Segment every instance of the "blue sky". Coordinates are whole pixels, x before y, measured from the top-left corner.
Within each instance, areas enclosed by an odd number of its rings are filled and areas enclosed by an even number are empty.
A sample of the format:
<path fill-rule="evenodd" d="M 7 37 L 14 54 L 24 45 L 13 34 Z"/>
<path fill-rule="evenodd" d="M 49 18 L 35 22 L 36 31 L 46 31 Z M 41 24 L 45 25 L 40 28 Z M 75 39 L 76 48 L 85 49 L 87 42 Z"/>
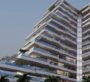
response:
<path fill-rule="evenodd" d="M 23 46 L 25 41 L 25 37 L 30 33 L 31 33 L 32 29 L 38 20 L 42 17 L 44 13 L 48 8 L 48 6 L 54 2 L 56 0 L 0 0 L 0 57 L 3 57 L 7 55 L 9 56 L 14 54 L 17 53 L 18 49 L 22 47 Z M 90 2 L 90 0 L 67 0 L 75 6 L 80 9 L 81 8 L 85 5 Z"/>

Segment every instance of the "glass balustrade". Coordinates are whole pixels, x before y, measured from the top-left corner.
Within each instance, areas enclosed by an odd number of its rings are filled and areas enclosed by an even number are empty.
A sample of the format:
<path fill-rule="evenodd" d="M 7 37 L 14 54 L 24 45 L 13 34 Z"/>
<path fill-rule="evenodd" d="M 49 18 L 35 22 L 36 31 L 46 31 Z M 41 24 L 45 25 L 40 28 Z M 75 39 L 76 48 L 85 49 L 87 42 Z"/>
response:
<path fill-rule="evenodd" d="M 51 73 L 53 73 L 55 72 L 48 69 L 38 67 L 34 66 L 24 65 L 20 66 L 22 65 L 18 65 L 14 63 L 8 62 L 4 63 L 7 65 L 18 67 L 29 69 L 33 70 L 34 71 L 39 71 Z"/>
<path fill-rule="evenodd" d="M 7 77 L 11 79 L 16 77 L 13 77 L 18 74 L 14 72 L 12 72 L 4 71 L 0 70 L 0 76 L 7 75 L 9 76 Z M 45 81 L 40 77 L 30 76 L 32 78 L 31 81 L 36 81 L 41 82 Z"/>

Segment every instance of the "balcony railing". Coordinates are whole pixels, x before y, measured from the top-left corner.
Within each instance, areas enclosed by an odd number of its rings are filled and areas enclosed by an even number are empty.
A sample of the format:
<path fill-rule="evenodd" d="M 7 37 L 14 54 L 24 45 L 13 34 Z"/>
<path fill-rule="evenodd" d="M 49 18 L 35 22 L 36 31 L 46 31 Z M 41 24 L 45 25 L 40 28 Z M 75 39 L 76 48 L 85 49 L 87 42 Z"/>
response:
<path fill-rule="evenodd" d="M 52 64 L 45 59 L 45 60 L 44 62 L 42 58 L 32 58 L 31 56 L 32 59 L 37 59 L 35 61 L 39 62 L 43 64 L 48 65 L 51 67 L 56 68 L 54 69 L 60 68 L 64 70 L 64 69 L 69 71 L 72 72 L 70 71 L 75 72 L 71 69 L 66 68 L 63 66 L 58 66 L 58 64 L 53 64 L 55 63 Z M 28 57 L 29 56 L 25 56 L 27 59 Z M 24 57 L 24 56 L 23 56 L 23 57 Z M 29 58 L 30 58 L 30 57 L 29 57 Z"/>
<path fill-rule="evenodd" d="M 90 72 L 90 66 L 89 66 L 85 68 L 83 68 L 83 73 L 87 73 Z"/>
<path fill-rule="evenodd" d="M 70 12 L 67 12 L 69 11 L 65 9 L 61 6 L 60 5 L 60 9 L 62 9 L 64 13 L 67 13 L 70 17 L 71 15 L 74 19 L 78 19 L 77 18 L 76 16 L 73 16 L 75 15 Z"/>
<path fill-rule="evenodd" d="M 58 18 L 61 19 L 69 25 L 70 27 L 75 29 L 77 27 L 73 25 L 73 23 L 72 25 L 70 21 L 68 21 L 63 17 L 57 14 L 53 14 Z M 68 28 L 69 28 L 69 27 L 68 26 Z M 73 32 L 74 32 L 74 31 L 73 30 Z"/>
<path fill-rule="evenodd" d="M 56 14 L 59 14 L 60 16 L 60 14 L 64 17 L 66 17 L 72 21 L 76 23 L 78 22 L 74 20 L 72 18 L 66 14 L 62 13 L 61 11 L 57 10 L 58 13 Z"/>
<path fill-rule="evenodd" d="M 59 38 L 60 40 L 67 40 L 76 45 L 76 42 L 68 37 L 64 37 L 64 35 L 60 35 L 60 36 L 57 34 L 49 30 L 46 30 L 46 31 L 48 34 L 53 35 L 53 38 L 54 38 L 55 35 L 55 38 L 57 37 L 57 38 Z M 53 39 L 54 41 L 56 40 L 58 44 L 60 41 L 57 41 L 56 39 Z M 47 34 L 44 34 L 44 36 L 46 36 L 49 37 L 49 36 L 47 36 Z M 51 38 L 51 37 L 50 37 Z"/>
<path fill-rule="evenodd" d="M 87 57 L 87 59 L 90 55 L 90 52 L 86 52 L 88 53 L 84 53 L 82 56 L 83 58 Z"/>
<path fill-rule="evenodd" d="M 86 60 L 88 61 L 84 61 L 83 63 L 84 67 L 86 65 L 90 65 L 90 60 Z"/>
<path fill-rule="evenodd" d="M 28 65 L 18 65 L 14 63 L 9 62 L 3 63 L 1 64 L 4 64 L 17 67 L 28 69 L 35 71 L 40 71 L 44 72 L 55 73 L 54 71 L 48 69 L 44 69 L 39 67 Z"/>
<path fill-rule="evenodd" d="M 58 32 L 60 30 L 61 32 L 66 33 L 66 31 L 61 29 L 59 29 L 56 27 L 59 26 L 60 28 L 60 25 L 66 29 L 68 28 L 70 28 L 60 22 L 54 19 L 50 20 L 56 23 L 56 24 L 55 26 L 52 22 L 52 25 L 51 23 L 52 27 L 57 28 Z M 69 35 L 71 36 L 75 38 L 76 38 L 74 31 L 70 31 L 71 34 Z"/>
<path fill-rule="evenodd" d="M 12 82 L 14 82 L 15 79 L 15 82 L 16 82 L 16 80 L 15 75 L 19 75 L 17 74 L 19 73 L 13 72 L 8 71 L 0 70 L 0 76 L 8 75 L 8 79 L 10 79 L 10 82 L 14 81 Z M 32 77 L 31 82 L 35 81 L 36 82 L 44 82 L 44 81 L 41 77 L 37 77 L 33 76 L 30 75 L 31 79 Z"/>

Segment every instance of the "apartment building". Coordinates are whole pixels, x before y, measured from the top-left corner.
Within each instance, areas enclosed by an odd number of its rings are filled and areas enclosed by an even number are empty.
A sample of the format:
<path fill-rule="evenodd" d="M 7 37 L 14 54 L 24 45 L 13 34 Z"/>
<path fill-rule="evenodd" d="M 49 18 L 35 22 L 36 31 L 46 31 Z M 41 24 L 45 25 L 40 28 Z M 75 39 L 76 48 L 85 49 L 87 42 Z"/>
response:
<path fill-rule="evenodd" d="M 89 38 L 90 14 L 90 6 L 88 5 L 81 10 L 79 10 L 74 7 L 66 0 L 58 0 L 48 8 L 48 10 L 43 17 L 35 26 L 32 32 L 29 36 L 26 37 L 26 42 L 23 48 L 21 49 L 25 50 L 29 50 L 25 53 L 24 54 L 19 52 L 18 55 L 14 61 L 2 62 L 0 64 L 0 69 L 3 70 L 13 72 L 19 72 L 28 73 L 33 77 L 35 78 L 34 81 L 39 82 L 43 82 L 44 79 L 48 76 L 52 75 L 61 77 L 61 81 L 59 82 L 81 82 L 82 78 L 82 75 L 88 75 L 90 74 L 89 71 L 89 60 Z"/>
<path fill-rule="evenodd" d="M 82 52 L 83 66 L 83 74 L 86 75 L 90 75 L 90 37 L 89 39 L 90 33 L 90 5 L 86 6 L 83 10 L 82 8 Z"/>

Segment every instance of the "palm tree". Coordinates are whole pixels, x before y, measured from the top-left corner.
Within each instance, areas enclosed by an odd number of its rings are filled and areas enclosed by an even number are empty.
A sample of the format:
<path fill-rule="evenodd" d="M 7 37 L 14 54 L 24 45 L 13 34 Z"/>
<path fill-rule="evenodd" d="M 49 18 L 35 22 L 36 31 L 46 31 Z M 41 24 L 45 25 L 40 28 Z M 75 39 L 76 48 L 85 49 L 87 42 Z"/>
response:
<path fill-rule="evenodd" d="M 90 82 L 90 76 L 83 76 L 82 81 L 83 82 Z"/>
<path fill-rule="evenodd" d="M 60 77 L 56 76 L 50 76 L 46 78 L 44 82 L 58 82 L 62 79 Z"/>
<path fill-rule="evenodd" d="M 19 78 L 18 79 L 16 82 L 30 82 L 31 78 L 32 77 L 28 76 L 28 74 L 23 74 L 22 76 L 18 75 L 14 76 Z"/>
<path fill-rule="evenodd" d="M 1 76 L 0 81 L 1 82 L 10 82 L 9 79 L 5 78 L 8 76 L 4 75 L 6 76 Z"/>

